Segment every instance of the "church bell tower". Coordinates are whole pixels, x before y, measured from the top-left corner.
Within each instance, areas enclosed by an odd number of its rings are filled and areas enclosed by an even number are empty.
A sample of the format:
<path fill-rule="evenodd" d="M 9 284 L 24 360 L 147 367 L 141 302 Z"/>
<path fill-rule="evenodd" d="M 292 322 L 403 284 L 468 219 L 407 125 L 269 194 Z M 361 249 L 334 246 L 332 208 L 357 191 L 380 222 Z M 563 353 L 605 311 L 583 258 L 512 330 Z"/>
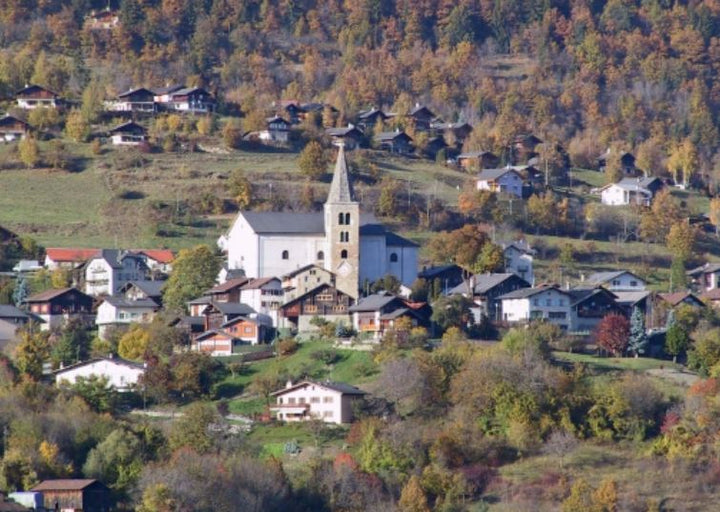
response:
<path fill-rule="evenodd" d="M 340 144 L 329 194 L 324 206 L 325 228 L 325 233 L 329 255 L 326 261 L 327 268 L 336 275 L 336 288 L 356 299 L 359 294 L 359 254 L 360 250 L 359 229 L 360 220 L 359 215 L 359 204 L 354 199 L 351 181 L 350 182 L 344 151 L 344 144 Z"/>

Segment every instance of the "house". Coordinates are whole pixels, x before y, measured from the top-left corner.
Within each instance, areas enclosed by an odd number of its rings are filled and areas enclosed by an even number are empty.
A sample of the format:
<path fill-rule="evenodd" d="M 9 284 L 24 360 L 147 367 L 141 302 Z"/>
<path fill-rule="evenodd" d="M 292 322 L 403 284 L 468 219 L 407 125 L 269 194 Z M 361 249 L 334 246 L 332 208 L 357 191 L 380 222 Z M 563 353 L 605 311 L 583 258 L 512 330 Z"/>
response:
<path fill-rule="evenodd" d="M 172 264 L 175 256 L 171 250 L 163 249 L 143 249 L 131 251 L 142 259 L 151 272 L 157 272 L 167 274 L 172 271 Z"/>
<path fill-rule="evenodd" d="M 523 195 L 523 177 L 515 170 L 508 168 L 503 168 L 499 169 L 485 169 L 477 176 L 476 183 L 477 190 L 488 190 L 494 192 L 499 192 L 512 195 L 522 199 Z"/>
<path fill-rule="evenodd" d="M 645 178 L 623 178 L 620 182 L 606 185 L 598 189 L 601 195 L 601 200 L 602 204 L 614 206 L 619 205 L 634 205 L 649 206 L 657 192 L 664 187 L 664 183 L 659 178 L 653 177 Z"/>
<path fill-rule="evenodd" d="M 497 298 L 501 303 L 502 321 L 509 323 L 525 323 L 536 320 L 543 320 L 557 325 L 564 330 L 571 330 L 571 303 L 573 299 L 569 292 L 562 290 L 556 286 L 543 286 L 531 288 L 522 288 L 503 295 Z"/>
<path fill-rule="evenodd" d="M 230 279 L 221 284 L 216 286 L 204 292 L 204 296 L 210 297 L 211 302 L 241 302 L 241 288 L 251 280 L 246 277 L 239 277 L 237 278 Z"/>
<path fill-rule="evenodd" d="M 140 379 L 145 372 L 145 365 L 113 356 L 94 359 L 74 364 L 54 371 L 55 382 L 58 387 L 63 384 L 74 385 L 78 378 L 87 378 L 95 376 L 107 379 L 108 384 L 120 392 L 130 391 L 138 385 Z"/>
<path fill-rule="evenodd" d="M 673 309 L 681 305 L 686 305 L 701 308 L 705 308 L 705 303 L 697 296 L 691 292 L 687 291 L 679 291 L 681 292 L 667 293 L 661 293 L 657 294 L 658 298 L 669 306 L 669 309 Z"/>
<path fill-rule="evenodd" d="M 616 271 L 598 272 L 590 275 L 587 279 L 586 284 L 592 286 L 602 286 L 611 291 L 644 291 L 647 285 L 646 281 L 629 271 L 624 270 Z"/>
<path fill-rule="evenodd" d="M 470 124 L 463 122 L 451 123 L 435 122 L 430 124 L 431 131 L 447 140 L 453 141 L 453 146 L 457 147 L 461 147 L 468 136 L 472 133 L 473 129 Z M 494 163 L 486 167 L 492 167 L 498 164 Z"/>
<path fill-rule="evenodd" d="M 227 262 L 224 262 L 217 276 L 216 281 L 218 284 L 222 284 L 232 279 L 236 279 L 241 277 L 245 277 L 245 273 L 243 269 L 229 269 Z M 218 241 L 218 245 L 221 245 L 220 241 Z M 222 252 L 226 252 L 226 250 Z"/>
<path fill-rule="evenodd" d="M 204 319 L 203 312 L 207 306 L 213 303 L 213 301 L 211 297 L 204 295 L 200 297 L 190 301 L 186 303 L 190 316 L 195 317 L 199 317 Z"/>
<path fill-rule="evenodd" d="M 359 333 L 370 333 L 374 339 L 381 339 L 385 331 L 394 327 L 396 321 L 400 318 L 406 318 L 410 320 L 412 327 L 426 324 L 427 320 L 403 299 L 388 292 L 384 291 L 360 299 L 357 304 L 352 306 L 347 310 L 352 314 L 353 328 Z"/>
<path fill-rule="evenodd" d="M 19 108 L 29 110 L 37 108 L 56 108 L 60 106 L 61 102 L 60 98 L 55 92 L 38 85 L 28 85 L 14 94 Z"/>
<path fill-rule="evenodd" d="M 113 145 L 124 145 L 137 146 L 147 141 L 147 131 L 143 126 L 131 121 L 119 125 L 109 130 L 108 134 Z"/>
<path fill-rule="evenodd" d="M 575 288 L 567 291 L 571 298 L 571 312 L 570 329 L 575 332 L 592 332 L 597 326 L 600 321 L 608 314 L 624 314 L 624 310 L 616 301 L 616 295 L 603 287 L 599 286 L 591 288 Z"/>
<path fill-rule="evenodd" d="M 331 140 L 334 145 L 344 144 L 345 149 L 352 150 L 361 146 L 364 140 L 364 133 L 352 124 L 348 124 L 348 126 L 339 128 L 331 127 L 325 129 L 325 134 L 332 139 Z"/>
<path fill-rule="evenodd" d="M 326 381 L 320 382 L 306 380 L 293 385 L 289 380 L 284 389 L 276 391 L 270 395 L 276 399 L 276 404 L 270 408 L 279 421 L 299 421 L 315 419 L 319 419 L 327 423 L 349 423 L 353 421 L 353 406 L 356 401 L 361 400 L 366 393 L 358 388 L 344 383 Z"/>
<path fill-rule="evenodd" d="M 30 125 L 24 121 L 11 115 L 4 115 L 0 120 L 0 139 L 9 142 L 23 139 L 30 133 L 31 129 Z"/>
<path fill-rule="evenodd" d="M 442 136 L 437 136 L 429 139 L 425 145 L 424 153 L 428 158 L 432 159 L 436 159 L 439 152 L 448 148 L 448 144 L 447 144 Z"/>
<path fill-rule="evenodd" d="M 418 245 L 391 232 L 371 216 L 360 215 L 360 206 L 354 195 L 351 179 L 345 159 L 343 146 L 339 150 L 331 185 L 323 212 L 308 213 L 239 211 L 229 231 L 221 240 L 227 251 L 228 269 L 243 269 L 246 275 L 260 278 L 285 275 L 309 264 L 319 265 L 336 275 L 336 287 L 352 297 L 357 297 L 362 283 L 375 281 L 390 273 L 409 286 L 417 276 Z"/>
<path fill-rule="evenodd" d="M 635 161 L 635 156 L 628 152 L 621 152 L 620 157 L 620 163 L 624 175 L 634 176 L 636 172 Z M 607 160 L 615 150 L 609 148 L 596 159 L 599 172 L 604 172 L 607 162 Z"/>
<path fill-rule="evenodd" d="M 99 11 L 92 10 L 91 13 L 86 16 L 85 21 L 85 28 L 92 30 L 111 30 L 116 27 L 119 26 L 120 22 L 118 11 L 112 10 L 109 7 Z"/>
<path fill-rule="evenodd" d="M 19 328 L 27 324 L 32 318 L 31 316 L 13 305 L 0 305 L 0 352 L 2 352 L 8 343 L 16 339 L 16 335 Z"/>
<path fill-rule="evenodd" d="M 457 156 L 457 164 L 463 169 L 470 173 L 479 172 L 483 169 L 495 168 L 500 161 L 499 157 L 488 151 L 476 151 L 463 153 Z"/>
<path fill-rule="evenodd" d="M 266 119 L 266 129 L 258 132 L 257 136 L 259 140 L 269 142 L 280 142 L 285 143 L 289 141 L 289 137 L 290 123 L 281 117 L 277 116 Z"/>
<path fill-rule="evenodd" d="M 77 289 L 71 287 L 67 288 L 48 290 L 28 297 L 24 302 L 32 314 L 42 320 L 41 330 L 49 330 L 62 327 L 66 322 L 72 319 L 78 319 L 88 325 L 92 319 L 93 298 Z"/>
<path fill-rule="evenodd" d="M 49 270 L 53 270 L 60 268 L 71 270 L 75 269 L 83 265 L 91 258 L 98 254 L 98 249 L 78 248 L 46 248 L 45 253 L 44 266 Z"/>
<path fill-rule="evenodd" d="M 43 267 L 38 260 L 30 260 L 22 259 L 11 269 L 18 274 L 31 274 L 38 271 L 43 269 Z"/>
<path fill-rule="evenodd" d="M 285 303 L 323 284 L 335 285 L 335 277 L 333 273 L 323 267 L 313 264 L 309 264 L 286 274 L 281 277 Z"/>
<path fill-rule="evenodd" d="M 514 273 L 530 284 L 534 283 L 533 261 L 536 251 L 529 246 L 524 240 L 522 240 L 503 245 L 503 254 L 505 262 L 505 272 Z"/>
<path fill-rule="evenodd" d="M 155 96 L 154 92 L 145 88 L 134 88 L 117 95 L 117 99 L 105 101 L 105 106 L 106 110 L 113 112 L 155 113 L 157 110 L 157 105 L 154 100 Z"/>
<path fill-rule="evenodd" d="M 418 103 L 416 103 L 414 108 L 412 108 L 408 115 L 413 121 L 415 129 L 418 131 L 429 131 L 431 122 L 436 118 L 435 113 L 425 106 Z"/>
<path fill-rule="evenodd" d="M 307 110 L 299 105 L 296 101 L 290 101 L 284 106 L 284 110 L 287 114 L 291 124 L 299 124 L 303 120 L 305 115 L 307 114 Z"/>
<path fill-rule="evenodd" d="M 95 322 L 98 327 L 98 335 L 101 339 L 105 339 L 108 329 L 112 327 L 125 326 L 135 323 L 150 323 L 161 306 L 155 300 L 148 298 L 129 299 L 121 295 L 106 296 L 97 309 Z"/>
<path fill-rule="evenodd" d="M 720 309 L 720 288 L 715 288 L 715 289 L 703 291 L 698 297 L 707 305 L 715 309 Z"/>
<path fill-rule="evenodd" d="M 369 128 L 373 128 L 379 123 L 383 123 L 390 117 L 382 111 L 373 107 L 370 110 L 358 112 L 356 125 L 363 131 L 365 131 Z"/>
<path fill-rule="evenodd" d="M 500 297 L 511 292 L 525 288 L 530 288 L 530 283 L 513 273 L 485 273 L 472 276 L 469 283 L 462 283 L 450 290 L 449 294 L 458 294 L 468 297 L 477 305 L 477 309 L 474 313 L 476 323 L 480 323 L 483 316 L 495 322 L 502 321 Z"/>
<path fill-rule="evenodd" d="M 88 260 L 85 270 L 85 293 L 92 296 L 115 295 L 129 282 L 146 280 L 149 270 L 145 264 L 143 258 L 132 252 L 113 249 L 102 249 Z"/>
<path fill-rule="evenodd" d="M 462 268 L 455 264 L 450 264 L 428 268 L 425 267 L 419 272 L 417 277 L 426 281 L 431 289 L 435 289 L 433 294 L 432 290 L 430 294 L 433 297 L 440 294 L 447 294 L 453 288 L 464 282 L 464 272 Z"/>
<path fill-rule="evenodd" d="M 615 301 L 627 317 L 630 317 L 634 309 L 638 308 L 645 314 L 652 317 L 653 301 L 653 296 L 652 292 L 646 290 L 634 291 L 622 291 L 614 290 L 612 293 L 616 296 Z"/>
<path fill-rule="evenodd" d="M 239 303 L 234 303 L 210 302 L 203 307 L 198 316 L 204 317 L 204 330 L 208 331 L 222 328 L 222 326 L 231 320 L 238 317 L 258 318 L 257 312 L 245 304 Z"/>
<path fill-rule="evenodd" d="M 131 301 L 150 299 L 161 305 L 163 289 L 165 285 L 165 281 L 134 281 L 126 283 L 121 289 L 120 292 L 127 300 L 133 300 Z"/>
<path fill-rule="evenodd" d="M 33 492 L 41 492 L 43 497 L 43 504 L 45 509 L 67 512 L 109 512 L 114 509 L 115 505 L 110 488 L 95 479 L 59 479 L 57 480 L 45 480 L 29 490 Z"/>
<path fill-rule="evenodd" d="M 707 263 L 686 272 L 687 274 L 692 280 L 694 288 L 700 291 L 710 291 L 720 288 L 720 263 Z"/>
<path fill-rule="evenodd" d="M 533 134 L 523 134 L 515 137 L 511 143 L 511 159 L 514 164 L 527 162 L 538 155 L 536 151 L 537 146 L 544 142 Z"/>
<path fill-rule="evenodd" d="M 278 311 L 278 328 L 292 328 L 301 331 L 309 331 L 318 329 L 309 322 L 315 317 L 320 316 L 330 321 L 351 325 L 351 319 L 349 308 L 353 301 L 351 296 L 326 283 L 318 286 L 302 295 L 298 296 L 282 305 Z"/>
<path fill-rule="evenodd" d="M 389 132 L 381 132 L 374 136 L 374 141 L 379 149 L 393 153 L 404 154 L 410 154 L 413 150 L 412 143 L 413 139 L 404 132 L 397 128 L 395 131 Z"/>
<path fill-rule="evenodd" d="M 284 301 L 282 282 L 278 277 L 267 277 L 251 279 L 240 288 L 240 300 L 261 315 L 265 315 L 271 318 L 273 325 L 277 325 L 277 311 Z"/>
<path fill-rule="evenodd" d="M 215 101 L 212 95 L 204 89 L 199 87 L 173 86 L 156 90 L 154 92 L 154 102 L 164 109 L 170 111 L 175 112 L 195 114 L 205 114 L 213 112 L 215 105 Z"/>
<path fill-rule="evenodd" d="M 195 350 L 214 356 L 229 356 L 236 352 L 237 347 L 244 345 L 255 345 L 269 341 L 272 330 L 271 326 L 257 319 L 243 316 L 238 316 L 224 323 L 217 329 L 212 329 L 204 332 L 195 338 Z"/>

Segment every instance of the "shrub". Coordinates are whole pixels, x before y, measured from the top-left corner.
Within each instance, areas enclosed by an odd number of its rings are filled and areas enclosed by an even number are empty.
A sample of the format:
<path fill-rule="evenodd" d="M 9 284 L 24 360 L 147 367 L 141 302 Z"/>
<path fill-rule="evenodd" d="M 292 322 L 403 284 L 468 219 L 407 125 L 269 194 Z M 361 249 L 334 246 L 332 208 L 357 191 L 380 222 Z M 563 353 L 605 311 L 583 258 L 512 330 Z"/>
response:
<path fill-rule="evenodd" d="M 290 355 L 294 353 L 299 349 L 299 345 L 294 339 L 288 338 L 289 339 L 280 340 L 277 345 L 277 351 L 279 355 L 284 356 Z"/>

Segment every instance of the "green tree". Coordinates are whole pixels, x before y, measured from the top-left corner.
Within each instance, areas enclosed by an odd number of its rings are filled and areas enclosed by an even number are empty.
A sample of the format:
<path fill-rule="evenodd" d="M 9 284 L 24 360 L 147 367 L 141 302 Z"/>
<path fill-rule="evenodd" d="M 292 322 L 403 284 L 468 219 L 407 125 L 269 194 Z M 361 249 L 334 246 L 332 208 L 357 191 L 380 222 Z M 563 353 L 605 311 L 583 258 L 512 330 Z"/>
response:
<path fill-rule="evenodd" d="M 243 169 L 238 168 L 233 171 L 230 177 L 229 184 L 229 192 L 237 204 L 240 210 L 245 210 L 251 207 L 254 200 L 252 183 L 250 181 L 246 176 Z"/>
<path fill-rule="evenodd" d="M 118 402 L 118 393 L 113 386 L 109 384 L 108 378 L 104 376 L 91 375 L 88 377 L 78 377 L 70 389 L 84 400 L 91 409 L 99 413 L 114 412 Z"/>
<path fill-rule="evenodd" d="M 443 332 L 451 327 L 456 327 L 465 330 L 472 318 L 470 309 L 473 304 L 471 300 L 461 295 L 455 294 L 438 299 L 433 305 L 433 311 L 431 319 Z"/>
<path fill-rule="evenodd" d="M 71 139 L 76 142 L 86 142 L 90 132 L 90 126 L 83 113 L 79 110 L 72 110 L 67 116 L 65 127 L 65 134 Z"/>
<path fill-rule="evenodd" d="M 32 324 L 21 331 L 19 335 L 20 342 L 16 350 L 15 359 L 15 363 L 19 371 L 34 380 L 38 380 L 42 377 L 43 363 L 49 359 L 51 348 L 48 340 L 49 332 L 38 332 Z"/>
<path fill-rule="evenodd" d="M 315 141 L 310 141 L 301 152 L 298 158 L 298 164 L 301 174 L 307 178 L 313 180 L 319 179 L 325 174 L 327 167 L 327 160 L 323 149 L 319 142 Z"/>
<path fill-rule="evenodd" d="M 72 319 L 65 324 L 60 334 L 59 339 L 55 344 L 52 351 L 52 358 L 54 363 L 67 365 L 72 363 L 86 360 L 89 356 L 91 340 L 90 336 L 82 321 L 78 319 Z"/>
<path fill-rule="evenodd" d="M 648 344 L 648 338 L 645 327 L 645 316 L 640 308 L 634 307 L 632 313 L 630 323 L 630 329 L 628 345 L 628 350 L 633 353 L 636 358 L 641 354 L 644 354 Z"/>
<path fill-rule="evenodd" d="M 22 163 L 28 168 L 35 168 L 40 162 L 40 151 L 37 142 L 34 137 L 28 136 L 21 140 L 18 145 L 19 157 Z"/>
<path fill-rule="evenodd" d="M 82 92 L 82 103 L 80 108 L 80 112 L 85 122 L 88 124 L 94 123 L 98 121 L 103 111 L 103 101 L 105 94 L 104 88 L 100 82 L 97 79 L 93 78 Z"/>
<path fill-rule="evenodd" d="M 376 208 L 377 213 L 382 216 L 393 218 L 399 215 L 400 211 L 400 206 L 399 195 L 401 187 L 400 183 L 397 181 L 387 176 L 382 179 L 380 186 L 380 194 Z"/>
<path fill-rule="evenodd" d="M 13 302 L 18 308 L 22 308 L 25 300 L 30 294 L 30 288 L 27 281 L 23 275 L 19 273 L 16 279 L 15 285 L 13 291 L 12 298 Z"/>
<path fill-rule="evenodd" d="M 690 343 L 690 337 L 680 324 L 674 323 L 666 330 L 665 344 L 664 348 L 667 353 L 673 357 L 673 362 L 676 362 L 678 356 L 686 351 Z"/>
<path fill-rule="evenodd" d="M 134 323 L 128 330 L 119 340 L 118 349 L 118 355 L 126 359 L 139 361 L 143 359 L 150 341 L 150 333 L 142 326 Z"/>
<path fill-rule="evenodd" d="M 184 447 L 188 447 L 199 453 L 208 453 L 213 447 L 215 442 L 210 432 L 210 426 L 219 422 L 220 417 L 215 407 L 210 404 L 201 402 L 194 402 L 185 409 L 183 417 L 176 421 L 172 428 L 168 439 L 170 448 L 174 450 Z"/>
<path fill-rule="evenodd" d="M 220 261 L 207 245 L 199 245 L 193 248 L 181 250 L 173 263 L 173 271 L 164 288 L 163 294 L 164 304 L 166 308 L 172 311 L 184 311 L 186 302 L 195 298 L 214 285 L 217 276 L 220 269 Z"/>

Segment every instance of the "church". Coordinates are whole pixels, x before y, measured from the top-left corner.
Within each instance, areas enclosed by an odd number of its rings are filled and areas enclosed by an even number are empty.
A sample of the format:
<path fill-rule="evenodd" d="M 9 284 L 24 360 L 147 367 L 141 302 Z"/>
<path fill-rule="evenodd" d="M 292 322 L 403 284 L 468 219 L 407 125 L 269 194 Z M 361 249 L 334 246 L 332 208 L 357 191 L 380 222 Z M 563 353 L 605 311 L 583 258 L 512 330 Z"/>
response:
<path fill-rule="evenodd" d="M 390 274 L 409 286 L 417 277 L 418 245 L 389 231 L 373 217 L 360 214 L 360 204 L 355 199 L 343 148 L 340 144 L 329 193 L 322 212 L 306 213 L 240 211 L 227 234 L 220 238 L 218 245 L 227 251 L 228 269 L 242 269 L 246 276 L 259 278 L 285 275 L 309 264 L 314 264 L 335 273 L 337 289 L 357 299 L 360 288 L 365 282 L 371 282 Z"/>

